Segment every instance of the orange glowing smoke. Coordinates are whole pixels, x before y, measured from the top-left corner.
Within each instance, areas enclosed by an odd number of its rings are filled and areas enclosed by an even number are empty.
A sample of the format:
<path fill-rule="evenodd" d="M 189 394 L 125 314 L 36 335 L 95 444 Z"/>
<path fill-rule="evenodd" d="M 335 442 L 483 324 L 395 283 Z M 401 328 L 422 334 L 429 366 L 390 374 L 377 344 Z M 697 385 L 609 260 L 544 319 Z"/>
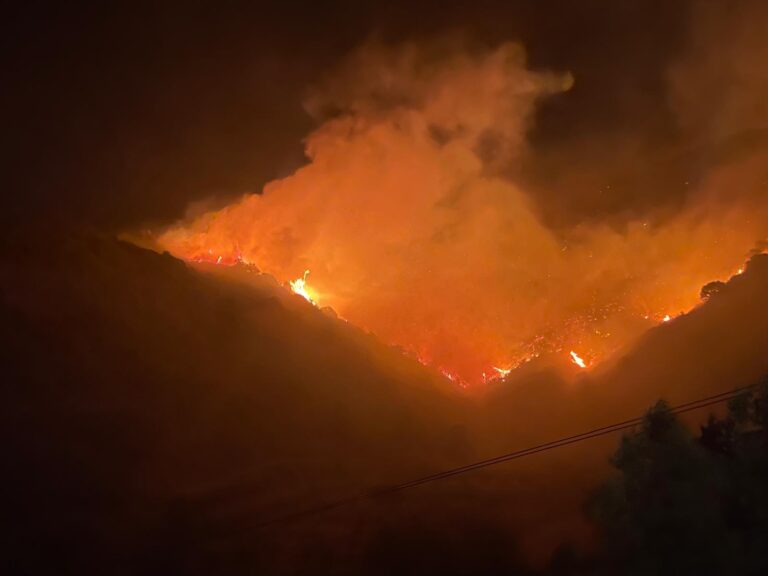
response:
<path fill-rule="evenodd" d="M 530 154 L 525 140 L 537 100 L 570 89 L 571 76 L 528 71 L 521 47 L 508 43 L 488 53 L 471 55 L 459 50 L 437 53 L 410 45 L 397 50 L 374 45 L 359 52 L 307 104 L 311 111 L 333 110 L 337 113 L 306 138 L 308 164 L 289 177 L 269 183 L 260 194 L 251 194 L 224 208 L 179 223 L 157 236 L 160 246 L 183 259 L 233 264 L 244 260 L 284 282 L 309 301 L 334 308 L 340 315 L 462 382 L 479 383 L 499 365 L 499 376 L 534 357 L 566 356 L 577 345 L 594 363 L 621 347 L 652 324 L 644 318 L 659 318 L 659 310 L 688 310 L 698 302 L 700 287 L 711 280 L 726 277 L 742 263 L 757 239 L 765 237 L 768 210 L 739 201 L 730 187 L 736 177 L 744 190 L 757 185 L 752 168 L 765 165 L 765 158 L 752 159 L 753 165 L 730 166 L 711 173 L 702 183 L 700 192 L 673 218 L 630 221 L 619 227 L 594 222 L 555 233 L 539 219 L 535 192 L 526 190 L 507 175 Z M 307 287 L 307 270 L 312 269 L 312 298 Z"/>

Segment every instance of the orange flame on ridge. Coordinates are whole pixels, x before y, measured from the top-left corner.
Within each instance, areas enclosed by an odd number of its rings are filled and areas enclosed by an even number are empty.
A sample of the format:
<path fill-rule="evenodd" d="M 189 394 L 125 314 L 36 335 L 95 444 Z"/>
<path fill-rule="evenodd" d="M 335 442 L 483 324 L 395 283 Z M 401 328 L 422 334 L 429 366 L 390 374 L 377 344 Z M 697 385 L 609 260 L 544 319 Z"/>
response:
<path fill-rule="evenodd" d="M 309 302 L 314 305 L 316 305 L 316 303 L 310 295 L 308 291 L 307 281 L 307 277 L 311 271 L 308 269 L 304 271 L 302 276 L 296 279 L 289 282 L 290 287 L 292 292 L 302 297 Z"/>
<path fill-rule="evenodd" d="M 574 351 L 570 351 L 570 355 L 573 363 L 580 367 L 580 368 L 585 369 L 587 368 L 587 365 L 585 361 Z"/>

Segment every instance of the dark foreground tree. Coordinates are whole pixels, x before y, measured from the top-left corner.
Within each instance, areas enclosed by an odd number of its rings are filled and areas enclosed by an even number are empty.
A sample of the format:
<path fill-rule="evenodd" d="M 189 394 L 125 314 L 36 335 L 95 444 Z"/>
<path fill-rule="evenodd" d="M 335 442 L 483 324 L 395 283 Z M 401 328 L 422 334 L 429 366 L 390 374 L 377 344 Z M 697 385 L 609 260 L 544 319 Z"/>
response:
<path fill-rule="evenodd" d="M 766 414 L 765 395 L 749 393 L 732 402 L 725 419 L 711 418 L 696 439 L 661 401 L 648 412 L 639 430 L 623 437 L 612 462 L 621 474 L 602 486 L 592 502 L 591 512 L 599 527 L 603 545 L 603 560 L 607 572 L 627 574 L 768 574 L 768 454 L 765 431 Z"/>

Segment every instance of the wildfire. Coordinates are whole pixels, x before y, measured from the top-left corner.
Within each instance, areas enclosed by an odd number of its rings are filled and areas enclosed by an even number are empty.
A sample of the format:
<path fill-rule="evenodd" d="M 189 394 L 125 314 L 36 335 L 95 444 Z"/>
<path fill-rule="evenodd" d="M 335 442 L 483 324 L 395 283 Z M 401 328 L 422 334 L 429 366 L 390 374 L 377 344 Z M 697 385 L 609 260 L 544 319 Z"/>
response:
<path fill-rule="evenodd" d="M 510 374 L 512 370 L 511 368 L 507 369 L 497 367 L 493 367 L 493 370 L 497 372 L 498 373 L 500 378 L 504 378 L 509 374 Z"/>
<path fill-rule="evenodd" d="M 314 305 L 319 297 L 340 316 L 385 342 L 409 351 L 453 380 L 474 384 L 501 377 L 534 358 L 561 359 L 574 347 L 587 355 L 588 363 L 572 350 L 569 358 L 582 369 L 596 365 L 634 341 L 651 323 L 664 322 L 699 305 L 701 286 L 730 276 L 768 226 L 768 207 L 751 196 L 763 187 L 765 158 L 721 169 L 700 183 L 674 215 L 651 223 L 647 215 L 615 227 L 597 218 L 563 230 L 552 229 L 542 217 L 550 195 L 539 195 L 512 176 L 502 176 L 498 167 L 530 156 L 525 136 L 539 99 L 570 89 L 571 76 L 529 70 L 518 46 L 504 44 L 479 54 L 447 53 L 438 61 L 430 49 L 376 47 L 361 52 L 309 102 L 318 112 L 327 108 L 338 111 L 306 137 L 307 165 L 220 209 L 193 216 L 159 233 L 156 246 L 186 260 L 220 265 L 251 264 Z M 729 191 L 729 210 L 723 211 L 720 190 L 731 190 L 731 177 L 744 192 L 737 198 Z M 295 280 L 297 262 L 318 272 L 308 286 L 308 271 Z M 482 152 L 491 134 L 494 153 Z"/>
<path fill-rule="evenodd" d="M 570 351 L 570 355 L 573 363 L 580 367 L 580 368 L 585 369 L 587 368 L 587 365 L 583 359 L 574 351 Z"/>
<path fill-rule="evenodd" d="M 289 282 L 290 287 L 293 292 L 298 295 L 302 297 L 314 305 L 316 304 L 310 295 L 308 291 L 307 282 L 307 277 L 310 272 L 307 268 L 304 272 L 302 276 L 296 279 Z"/>

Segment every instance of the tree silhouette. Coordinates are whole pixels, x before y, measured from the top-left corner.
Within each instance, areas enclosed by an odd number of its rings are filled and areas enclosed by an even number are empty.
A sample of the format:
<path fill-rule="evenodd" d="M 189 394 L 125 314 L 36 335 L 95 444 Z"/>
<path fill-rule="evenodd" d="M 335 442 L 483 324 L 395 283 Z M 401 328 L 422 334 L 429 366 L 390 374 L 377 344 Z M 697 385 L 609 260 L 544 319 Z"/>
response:
<path fill-rule="evenodd" d="M 768 457 L 765 427 L 767 412 L 764 392 L 743 394 L 731 402 L 727 417 L 720 419 L 711 416 L 698 439 L 671 413 L 664 402 L 657 403 L 647 414 L 639 430 L 623 437 L 611 462 L 620 474 L 603 485 L 592 500 L 590 510 L 599 528 L 603 544 L 602 563 L 607 572 L 630 574 L 764 574 L 768 572 Z"/>
<path fill-rule="evenodd" d="M 700 292 L 700 296 L 701 300 L 707 300 L 721 291 L 726 285 L 723 281 L 712 281 L 703 286 Z"/>

